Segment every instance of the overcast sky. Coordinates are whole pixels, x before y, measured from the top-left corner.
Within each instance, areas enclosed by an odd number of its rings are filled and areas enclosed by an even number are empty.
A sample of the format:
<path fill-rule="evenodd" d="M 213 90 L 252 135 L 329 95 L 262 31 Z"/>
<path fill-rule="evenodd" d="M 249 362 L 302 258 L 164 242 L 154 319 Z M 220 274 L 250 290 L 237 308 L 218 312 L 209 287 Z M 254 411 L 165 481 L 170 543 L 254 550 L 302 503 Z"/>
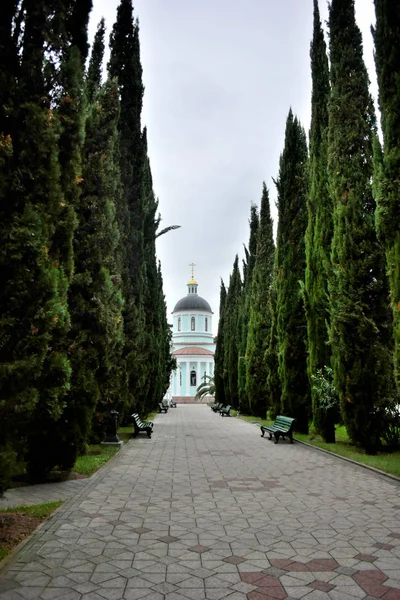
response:
<path fill-rule="evenodd" d="M 147 126 L 149 149 L 155 192 L 159 199 L 163 227 L 177 223 L 181 228 L 159 238 L 157 245 L 158 257 L 161 261 L 169 320 L 175 303 L 188 292 L 186 286 L 190 276 L 189 263 L 195 262 L 195 277 L 199 284 L 199 294 L 208 300 L 214 312 L 214 334 L 217 329 L 221 277 L 227 285 L 235 256 L 243 257 L 243 245 L 248 243 L 250 204 L 259 204 L 264 179 L 270 192 L 272 215 L 276 221 L 276 191 L 272 179 L 277 176 L 279 156 L 283 148 L 285 123 L 290 106 L 308 132 L 310 120 L 311 84 L 309 49 L 312 35 L 313 1 L 307 0 L 133 0 L 134 13 L 140 20 L 141 57 L 145 90 L 142 124 Z M 371 90 L 376 97 L 376 88 L 370 27 L 374 20 L 373 0 L 356 0 L 357 21 L 363 33 L 365 58 L 373 84 Z M 92 37 L 100 18 L 104 16 L 107 27 L 107 43 L 120 0 L 94 0 L 89 32 Z M 328 14 L 327 1 L 320 0 L 321 19 L 326 22 Z"/>

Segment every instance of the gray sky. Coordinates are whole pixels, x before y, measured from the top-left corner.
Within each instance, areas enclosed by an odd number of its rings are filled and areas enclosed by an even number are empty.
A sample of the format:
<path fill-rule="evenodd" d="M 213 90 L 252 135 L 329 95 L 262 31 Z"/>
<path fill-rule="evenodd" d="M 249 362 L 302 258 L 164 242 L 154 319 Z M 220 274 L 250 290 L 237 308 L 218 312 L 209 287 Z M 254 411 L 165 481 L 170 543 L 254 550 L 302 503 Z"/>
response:
<path fill-rule="evenodd" d="M 276 221 L 276 191 L 272 179 L 277 176 L 279 156 L 283 148 L 285 123 L 290 105 L 308 133 L 310 119 L 311 85 L 309 50 L 312 35 L 313 1 L 307 0 L 133 0 L 134 13 L 140 20 L 141 57 L 145 90 L 142 124 L 148 127 L 149 149 L 155 192 L 159 199 L 163 227 L 174 224 L 182 225 L 180 229 L 159 238 L 157 246 L 158 257 L 161 261 L 169 318 L 175 304 L 186 293 L 190 272 L 189 263 L 195 262 L 195 277 L 199 284 L 199 294 L 208 300 L 215 314 L 213 330 L 217 332 L 220 284 L 221 276 L 227 286 L 236 252 L 243 257 L 243 245 L 248 243 L 250 204 L 260 202 L 262 183 L 265 179 L 270 194 L 272 215 Z M 357 21 L 363 33 L 365 58 L 373 84 L 371 91 L 376 96 L 376 88 L 370 27 L 374 19 L 373 0 L 356 0 Z M 106 18 L 107 42 L 114 21 L 119 0 L 94 0 L 89 32 L 92 37 L 101 17 Z M 327 1 L 320 0 L 321 17 L 324 22 L 328 17 Z"/>

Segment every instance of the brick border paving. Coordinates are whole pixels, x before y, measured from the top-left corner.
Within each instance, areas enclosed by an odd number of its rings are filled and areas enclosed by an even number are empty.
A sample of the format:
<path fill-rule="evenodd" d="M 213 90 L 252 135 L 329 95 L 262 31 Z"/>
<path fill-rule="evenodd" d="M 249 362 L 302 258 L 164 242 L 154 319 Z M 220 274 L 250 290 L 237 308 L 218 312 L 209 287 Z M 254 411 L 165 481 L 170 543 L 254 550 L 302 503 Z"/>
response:
<path fill-rule="evenodd" d="M 187 405 L 156 417 L 152 439 L 138 438 L 129 443 L 117 458 L 99 472 L 38 531 L 11 562 L 0 580 L 0 600 L 204 600 L 257 600 L 306 598 L 310 600 L 400 599 L 400 485 L 303 445 L 282 442 L 278 445 L 261 438 L 254 427 L 238 419 L 219 419 L 207 406 Z"/>

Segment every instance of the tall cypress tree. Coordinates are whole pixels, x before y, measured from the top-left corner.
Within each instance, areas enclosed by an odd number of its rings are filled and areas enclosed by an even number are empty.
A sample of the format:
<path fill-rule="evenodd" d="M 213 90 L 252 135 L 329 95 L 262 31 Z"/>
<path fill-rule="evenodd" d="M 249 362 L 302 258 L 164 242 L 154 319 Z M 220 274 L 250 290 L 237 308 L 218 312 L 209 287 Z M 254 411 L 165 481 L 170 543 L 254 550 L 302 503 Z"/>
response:
<path fill-rule="evenodd" d="M 225 345 L 225 309 L 227 292 L 223 281 L 221 279 L 219 310 L 219 318 L 217 338 L 214 361 L 215 399 L 217 403 L 221 403 L 225 405 L 226 403 L 227 394 L 225 388 L 224 367 Z"/>
<path fill-rule="evenodd" d="M 400 165 L 400 10 L 399 3 L 388 0 L 375 0 L 376 26 L 373 32 L 375 44 L 375 59 L 379 90 L 379 103 L 381 114 L 381 121 L 384 143 L 384 151 L 382 167 L 378 183 L 379 189 L 376 221 L 379 237 L 385 248 L 393 314 L 395 347 L 394 351 L 397 388 L 400 393 L 400 225 L 400 183 L 399 179 Z"/>
<path fill-rule="evenodd" d="M 119 124 L 120 162 L 123 196 L 121 201 L 126 204 L 126 210 L 122 207 L 118 214 L 125 219 L 119 222 L 124 250 L 122 258 L 125 264 L 123 271 L 124 291 L 124 321 L 125 341 L 124 356 L 128 377 L 128 387 L 133 406 L 140 410 L 146 403 L 147 372 L 145 340 L 144 277 L 145 279 L 143 229 L 144 218 L 143 211 L 142 180 L 145 157 L 141 127 L 141 116 L 143 95 L 142 70 L 140 58 L 139 25 L 134 20 L 131 0 L 121 0 L 117 13 L 117 18 L 110 37 L 111 56 L 108 66 L 110 76 L 118 78 L 121 102 L 121 114 Z"/>
<path fill-rule="evenodd" d="M 268 375 L 267 366 L 265 360 L 265 355 L 271 335 L 271 301 L 270 296 L 273 276 L 274 254 L 275 250 L 273 236 L 273 223 L 271 218 L 268 191 L 264 182 L 262 193 L 260 213 L 260 221 L 257 238 L 256 256 L 252 283 L 250 305 L 250 318 L 248 328 L 246 355 L 246 387 L 250 405 L 251 414 L 264 418 L 268 407 L 267 379 Z"/>
<path fill-rule="evenodd" d="M 105 22 L 103 17 L 99 23 L 94 39 L 88 68 L 86 76 L 86 92 L 87 102 L 90 103 L 93 101 L 95 93 L 100 89 L 102 78 L 102 71 L 105 43 L 104 45 L 105 29 Z"/>
<path fill-rule="evenodd" d="M 84 137 L 84 122 L 83 87 L 84 63 L 87 53 L 87 27 L 92 0 L 85 0 L 79 3 L 69 0 L 65 0 L 54 7 L 54 20 L 47 15 L 45 32 L 53 45 L 54 86 L 51 95 L 55 115 L 60 125 L 58 144 L 58 160 L 60 168 L 60 182 L 63 193 L 63 202 L 59 203 L 56 227 L 52 242 L 52 253 L 64 276 L 63 288 L 58 291 L 64 302 L 68 302 L 68 288 L 72 280 L 74 264 L 73 249 L 73 241 L 76 224 L 76 210 L 79 202 L 82 167 L 82 149 Z M 65 418 L 64 411 L 59 415 L 49 413 L 47 406 L 54 401 L 54 389 L 58 396 L 65 395 L 70 385 L 71 366 L 69 361 L 67 332 L 69 328 L 69 321 L 64 320 L 54 332 L 52 343 L 52 352 L 46 357 L 43 368 L 45 381 L 39 402 L 35 410 L 29 429 L 27 458 L 29 471 L 35 476 L 40 474 L 56 465 L 66 468 L 72 468 L 75 452 L 69 450 L 75 446 L 76 441 L 70 431 L 74 427 L 70 420 Z M 43 68 L 49 84 L 46 56 L 44 56 Z M 44 48 L 47 54 L 46 38 Z M 44 5 L 44 11 L 48 11 L 48 7 Z M 65 443 L 61 442 L 65 439 L 69 440 Z"/>
<path fill-rule="evenodd" d="M 361 33 L 355 22 L 354 0 L 332 0 L 329 17 L 332 91 L 329 113 L 329 184 L 334 206 L 334 230 L 332 246 L 333 267 L 329 285 L 330 297 L 332 361 L 335 382 L 340 398 L 342 416 L 352 441 L 361 445 L 369 452 L 375 451 L 385 430 L 386 410 L 393 400 L 394 388 L 391 334 L 392 327 L 384 253 L 377 239 L 374 220 L 375 206 L 371 188 L 373 170 L 372 153 L 372 136 L 375 129 L 375 119 L 372 99 L 369 93 L 367 72 L 363 61 Z"/>
<path fill-rule="evenodd" d="M 277 335 L 277 293 L 274 279 L 273 278 L 270 296 L 269 310 L 271 317 L 271 323 L 270 336 L 267 342 L 267 346 L 264 357 L 265 365 L 267 374 L 266 391 L 267 405 L 270 411 L 270 417 L 274 419 L 281 413 L 281 405 L 282 387 L 279 375 L 279 345 Z"/>
<path fill-rule="evenodd" d="M 328 104 L 330 93 L 329 70 L 325 41 L 319 14 L 318 0 L 314 0 L 314 29 L 310 52 L 312 77 L 312 109 L 310 135 L 310 185 L 307 199 L 308 221 L 305 239 L 306 249 L 305 298 L 308 338 L 308 374 L 311 387 L 314 425 L 321 433 L 325 441 L 335 442 L 335 412 L 322 410 L 319 404 L 319 400 L 312 386 L 312 376 L 317 370 L 330 365 L 330 347 L 328 343 L 329 304 L 328 297 L 328 279 L 330 267 L 330 252 L 333 228 L 332 205 L 328 189 L 327 160 Z"/>
<path fill-rule="evenodd" d="M 276 262 L 275 268 L 277 335 L 279 350 L 279 375 L 282 387 L 281 406 L 282 413 L 296 418 L 296 429 L 307 434 L 310 415 L 310 390 L 307 375 L 306 320 L 299 282 L 304 277 L 305 263 L 305 248 L 304 239 L 307 223 L 306 201 L 308 189 L 307 144 L 305 132 L 290 109 L 286 124 L 284 149 L 280 158 L 280 166 L 278 179 L 276 183 L 278 192 L 278 219 Z"/>
<path fill-rule="evenodd" d="M 256 259 L 258 230 L 259 230 L 259 218 L 257 206 L 253 205 L 251 207 L 249 224 L 250 230 L 248 249 L 246 249 L 246 261 L 243 268 L 243 289 L 241 297 L 241 304 L 239 310 L 239 351 L 238 374 L 238 389 L 240 410 L 242 413 L 249 414 L 250 409 L 248 396 L 246 386 L 246 352 L 250 312 L 251 295 L 253 276 Z"/>
<path fill-rule="evenodd" d="M 236 255 L 230 280 L 226 298 L 224 317 L 224 385 L 227 392 L 226 397 L 227 402 L 234 408 L 239 407 L 238 384 L 238 362 L 239 354 L 238 350 L 239 318 L 239 312 L 242 289 L 242 282 L 239 269 L 239 263 L 238 256 Z"/>

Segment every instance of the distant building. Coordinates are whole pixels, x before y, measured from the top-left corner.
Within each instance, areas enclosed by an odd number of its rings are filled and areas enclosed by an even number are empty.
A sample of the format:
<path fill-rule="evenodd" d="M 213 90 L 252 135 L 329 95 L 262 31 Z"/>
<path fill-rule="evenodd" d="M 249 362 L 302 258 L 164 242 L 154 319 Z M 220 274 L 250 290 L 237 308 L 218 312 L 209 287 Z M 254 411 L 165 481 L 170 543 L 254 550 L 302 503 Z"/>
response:
<path fill-rule="evenodd" d="M 171 392 L 173 397 L 195 397 L 198 385 L 208 379 L 204 376 L 212 376 L 214 372 L 214 361 L 215 343 L 212 331 L 212 317 L 213 313 L 208 302 L 197 294 L 198 283 L 194 279 L 193 269 L 194 265 L 192 264 L 192 276 L 187 285 L 188 289 L 187 295 L 178 301 L 173 310 L 173 331 L 172 335 L 173 353 L 177 361 L 177 368 L 172 377 Z"/>

